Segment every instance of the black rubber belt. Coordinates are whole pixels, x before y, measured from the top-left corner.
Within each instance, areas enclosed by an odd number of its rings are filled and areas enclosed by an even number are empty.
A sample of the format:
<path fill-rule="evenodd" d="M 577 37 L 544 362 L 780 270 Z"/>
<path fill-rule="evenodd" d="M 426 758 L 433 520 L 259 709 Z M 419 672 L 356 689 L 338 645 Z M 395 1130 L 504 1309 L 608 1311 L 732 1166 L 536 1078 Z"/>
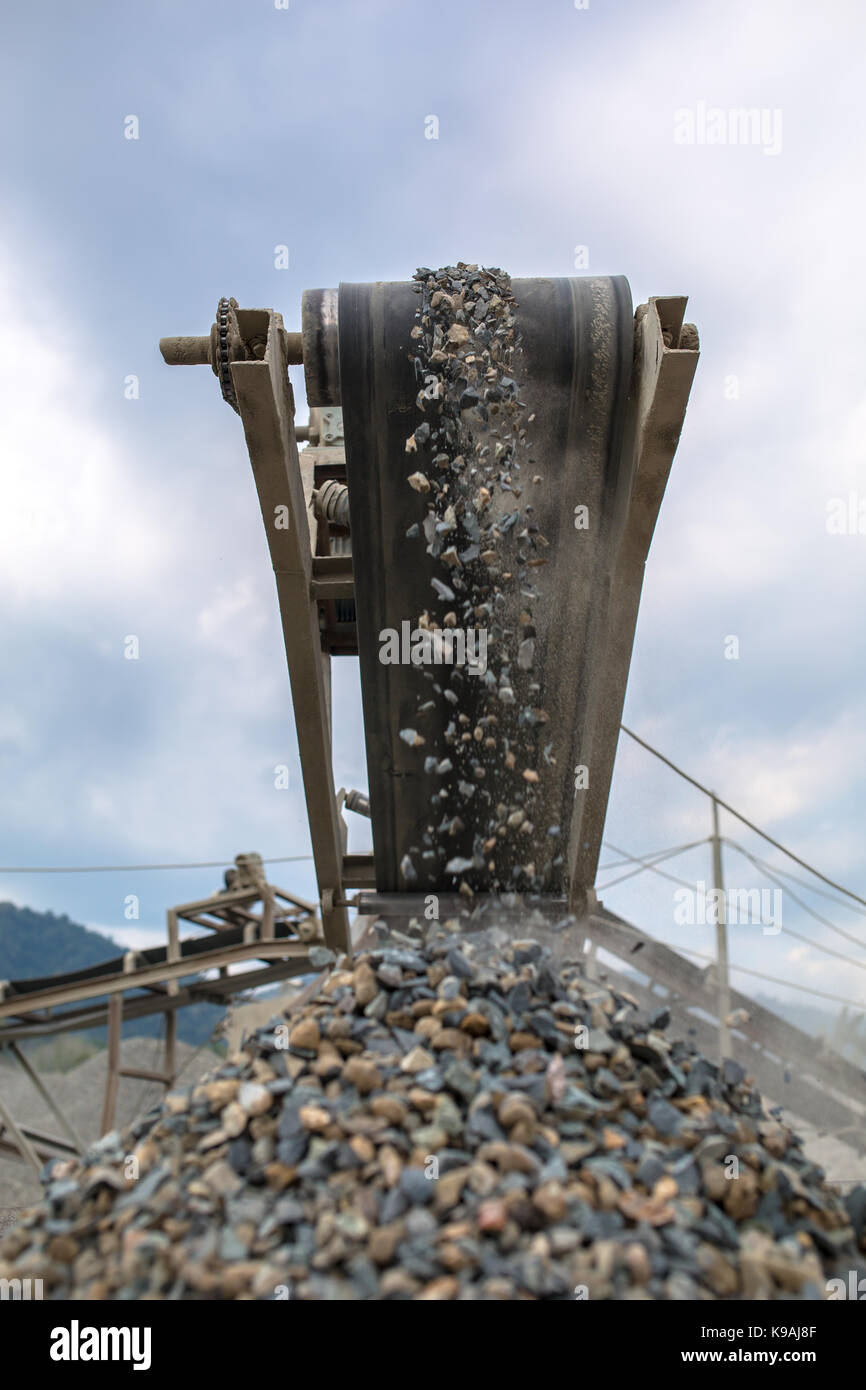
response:
<path fill-rule="evenodd" d="M 634 350 L 630 286 L 623 277 L 513 280 L 523 350 L 514 367 L 521 398 L 537 416 L 529 432 L 535 468 L 522 467 L 525 481 L 536 471 L 546 482 L 523 493 L 550 545 L 550 563 L 532 574 L 545 599 L 535 604 L 537 664 L 550 720 L 542 735 L 556 759 L 547 800 L 536 819 L 542 835 L 549 824 L 558 824 L 565 849 L 574 802 L 573 767 L 589 758 L 595 695 L 593 675 L 603 644 L 616 529 L 631 483 L 621 451 Z M 441 610 L 430 584 L 435 568 L 422 543 L 406 538 L 406 531 L 425 511 L 405 479 L 426 460 L 405 453 L 405 441 L 423 418 L 414 404 L 418 387 L 408 353 L 419 297 L 410 283 L 342 284 L 339 291 L 340 366 L 355 578 L 359 649 L 377 891 L 406 891 L 398 866 L 410 847 L 421 845 L 434 781 L 423 773 L 423 757 L 398 738 L 400 729 L 417 726 L 418 697 L 431 698 L 431 687 L 416 667 L 380 663 L 380 631 Z M 454 878 L 433 867 L 412 886 L 414 891 L 454 891 Z M 471 856 L 472 828 L 471 803 L 459 811 L 468 828 L 448 852 Z M 574 507 L 589 506 L 590 531 L 575 530 Z M 441 700 L 434 716 L 441 730 L 458 712 Z M 553 894 L 567 889 L 562 869 L 544 887 Z M 472 718 L 473 677 L 466 677 L 464 711 Z"/>

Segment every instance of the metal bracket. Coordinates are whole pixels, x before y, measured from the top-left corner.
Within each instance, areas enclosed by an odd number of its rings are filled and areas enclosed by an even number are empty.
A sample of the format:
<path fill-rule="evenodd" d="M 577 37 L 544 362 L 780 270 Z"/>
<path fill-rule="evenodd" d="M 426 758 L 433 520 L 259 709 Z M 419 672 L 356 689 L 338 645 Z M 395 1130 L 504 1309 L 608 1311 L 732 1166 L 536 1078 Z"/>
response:
<path fill-rule="evenodd" d="M 661 503 L 679 439 L 699 354 L 698 333 L 693 325 L 683 323 L 687 296 L 651 297 L 635 314 L 635 364 L 622 466 L 631 454 L 632 482 L 616 548 L 604 648 L 598 659 L 596 713 L 587 741 L 592 770 L 588 788 L 577 793 L 569 846 L 569 865 L 573 904 L 578 910 L 596 874 L 636 628 L 645 565 Z"/>
<path fill-rule="evenodd" d="M 276 581 L 317 879 L 323 907 L 323 929 L 328 946 L 352 954 L 348 918 L 342 899 L 342 837 L 333 776 L 329 703 L 329 657 L 322 652 L 318 603 L 313 590 L 314 566 L 307 507 L 294 429 L 294 398 L 287 371 L 282 317 L 270 309 L 255 312 L 267 320 L 266 348 L 262 360 L 233 362 L 231 370 Z"/>

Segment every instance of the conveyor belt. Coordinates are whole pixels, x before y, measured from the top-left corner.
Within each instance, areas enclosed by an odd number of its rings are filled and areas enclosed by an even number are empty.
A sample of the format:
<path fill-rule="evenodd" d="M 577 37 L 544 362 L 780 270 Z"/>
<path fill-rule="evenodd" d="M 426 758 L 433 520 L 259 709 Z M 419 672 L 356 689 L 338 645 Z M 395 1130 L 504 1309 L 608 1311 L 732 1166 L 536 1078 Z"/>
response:
<path fill-rule="evenodd" d="M 548 566 L 534 572 L 543 599 L 535 604 L 536 670 L 548 719 L 542 737 L 556 774 L 544 777 L 534 815 L 540 837 L 555 824 L 565 847 L 574 810 L 574 766 L 588 764 L 604 654 L 605 628 L 618 530 L 624 522 L 631 485 L 632 454 L 623 448 L 634 344 L 631 298 L 626 279 L 615 278 L 513 280 L 522 350 L 515 364 L 521 398 L 535 415 L 532 431 L 533 454 L 542 483 L 529 488 L 519 505 L 533 504 L 535 520 L 550 544 Z M 407 349 L 419 299 L 410 283 L 342 284 L 339 294 L 340 368 L 351 514 L 359 647 L 377 888 L 381 893 L 406 889 L 399 865 L 412 846 L 418 846 L 430 816 L 431 785 L 416 751 L 399 739 L 400 730 L 414 723 L 418 702 L 431 691 L 418 667 L 380 663 L 380 632 L 440 609 L 430 585 L 436 563 L 405 532 L 424 515 L 423 504 L 405 481 L 418 462 L 407 460 L 405 441 L 423 418 L 414 404 L 418 387 Z M 444 859 L 421 870 L 414 891 L 455 889 L 455 876 L 444 872 Z M 465 831 L 449 847 L 451 855 L 472 857 L 472 808 L 462 804 Z M 566 874 L 562 860 L 547 870 L 545 892 L 562 893 Z M 472 719 L 481 691 L 467 676 L 460 710 Z M 453 712 L 442 700 L 424 733 L 441 735 Z M 590 528 L 575 530 L 574 513 L 579 504 L 589 508 Z M 519 503 L 499 496 L 493 505 L 501 513 Z M 531 752 L 540 764 L 542 736 L 538 734 Z"/>
<path fill-rule="evenodd" d="M 77 971 L 9 982 L 5 986 L 5 1002 L 20 998 L 24 1001 L 27 995 L 60 989 L 67 985 L 83 984 L 92 981 L 124 974 L 124 954 Z M 222 948 L 239 944 L 244 940 L 244 925 L 220 930 L 216 936 L 212 933 L 181 941 L 179 948 L 181 958 L 194 963 L 197 958 Z M 168 947 L 155 947 L 136 951 L 138 961 L 149 966 L 162 964 L 168 960 Z M 276 939 L 296 939 L 295 924 L 275 922 L 275 935 Z"/>
<path fill-rule="evenodd" d="M 591 905 L 646 559 L 699 356 L 697 329 L 684 322 L 686 296 L 654 296 L 632 316 L 628 283 L 617 278 L 511 280 L 503 271 L 459 265 L 416 272 L 415 281 L 307 290 L 302 299 L 302 334 L 288 334 L 275 310 L 237 309 L 231 372 L 275 575 L 295 714 L 325 940 L 335 950 L 349 949 L 346 890 L 375 887 L 379 893 L 512 892 L 552 899 L 564 894 L 578 915 Z M 359 651 L 375 855 L 346 855 L 332 763 L 328 674 L 331 655 Z M 380 642 L 415 625 L 465 638 L 483 632 L 500 653 L 489 666 L 487 700 L 466 671 L 449 672 L 447 691 L 429 668 L 382 664 Z M 328 553 L 327 538 L 310 532 L 311 489 L 325 481 L 349 481 L 352 555 Z M 296 431 L 288 365 L 302 361 L 310 411 L 340 406 L 346 451 L 319 447 L 299 460 L 296 438 L 319 439 L 319 419 Z M 166 362 L 214 364 L 214 329 L 209 338 L 161 340 Z M 335 620 L 336 602 L 355 604 L 358 637 Z M 454 699 L 432 715 L 423 694 Z M 466 746 L 473 714 L 477 757 Z M 407 442 L 422 423 L 431 428 L 409 446 Z M 472 778 L 485 793 L 471 799 Z M 490 709 L 491 696 L 511 710 Z"/>

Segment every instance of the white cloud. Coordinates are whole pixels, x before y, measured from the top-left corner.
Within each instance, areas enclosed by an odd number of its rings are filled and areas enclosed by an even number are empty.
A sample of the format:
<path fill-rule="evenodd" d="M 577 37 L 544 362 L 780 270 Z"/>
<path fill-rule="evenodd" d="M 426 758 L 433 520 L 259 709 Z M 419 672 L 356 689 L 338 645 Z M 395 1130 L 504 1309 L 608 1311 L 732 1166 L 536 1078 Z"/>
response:
<path fill-rule="evenodd" d="M 303 73 L 293 109 L 269 115 L 285 69 L 287 26 L 254 32 L 235 20 L 201 34 L 193 65 L 178 53 L 156 65 L 148 134 L 162 154 L 165 199 L 192 196 L 171 182 L 194 178 L 202 225 L 223 229 L 189 255 L 190 220 L 138 255 L 138 294 L 197 295 L 216 283 L 256 285 L 292 319 L 302 285 L 407 273 L 416 260 L 466 255 L 504 264 L 515 274 L 570 274 L 574 243 L 590 243 L 590 272 L 628 272 L 636 297 L 687 290 L 704 345 L 695 390 L 648 567 L 627 718 L 652 742 L 844 882 L 863 871 L 858 825 L 866 735 L 856 675 L 866 641 L 858 616 L 866 538 L 825 536 L 825 498 L 865 486 L 863 441 L 866 414 L 857 295 L 865 194 L 858 178 L 862 11 L 852 0 L 833 0 L 821 10 L 769 0 L 764 4 L 625 6 L 622 25 L 601 5 L 584 14 L 505 2 L 479 49 L 472 18 L 461 17 L 461 50 L 418 82 L 416 41 L 430 33 L 430 16 L 384 0 L 369 11 L 337 10 L 343 46 L 329 51 L 333 78 L 326 91 Z M 0 342 L 7 405 L 0 426 L 6 468 L 0 507 L 0 586 L 33 645 L 0 712 L 0 754 L 14 760 L 14 830 L 35 845 L 100 845 L 106 859 L 207 858 L 234 848 L 305 849 L 305 817 L 276 599 L 240 434 L 215 425 L 202 449 L 189 415 L 169 444 L 133 401 L 120 428 L 102 387 L 113 356 L 79 307 L 40 291 L 48 275 L 38 256 L 14 252 L 0 266 L 9 331 Z M 637 852 L 709 833 L 707 801 L 623 739 L 614 786 L 610 837 Z M 769 159 L 757 148 L 682 148 L 673 142 L 674 109 L 697 102 L 782 108 L 783 154 Z M 338 781 L 365 785 L 357 689 L 337 665 L 334 722 Z M 236 48 L 255 80 L 241 92 L 224 139 L 215 142 L 201 100 Z M 661 897 L 635 894 L 635 920 L 669 925 L 671 884 L 660 884 Z M 291 198 L 306 176 L 324 178 L 327 199 L 299 217 Z M 142 635 L 142 664 L 122 671 L 110 661 L 126 631 Z M 729 631 L 743 636 L 739 671 L 706 656 Z M 334 22 L 313 8 L 289 21 L 327 44 Z M 290 240 L 293 278 L 274 287 L 270 246 Z M 56 674 L 52 624 L 66 629 L 76 655 Z M 779 948 L 763 940 L 748 946 L 748 963 L 773 969 Z M 420 128 L 425 109 L 442 114 L 442 140 L 425 146 Z M 273 790 L 274 763 L 289 762 L 292 791 Z M 449 217 L 429 215 L 436 188 L 448 190 Z M 270 160 L 285 151 L 290 172 L 274 188 Z M 236 178 L 251 196 L 226 204 L 224 186 Z M 368 196 L 332 176 L 339 160 Z M 724 399 L 726 375 L 739 377 L 739 400 Z M 369 85 L 370 57 L 392 86 Z M 844 966 L 820 967 L 843 987 Z M 510 90 L 501 91 L 501 60 L 507 56 Z M 167 246 L 183 267 L 173 284 Z M 819 91 L 807 74 L 833 71 Z M 68 255 L 95 262 L 91 245 Z"/>
<path fill-rule="evenodd" d="M 4 458 L 0 523 L 0 583 L 9 601 L 36 605 L 63 602 L 63 610 L 136 592 L 165 567 L 168 551 L 157 495 L 133 460 L 123 440 L 108 434 L 83 364 L 87 359 L 86 334 L 62 304 L 38 303 L 39 270 L 5 248 L 0 251 L 0 286 L 7 322 L 16 327 L 0 336 L 0 365 L 6 406 L 0 414 L 0 453 Z M 129 412 L 140 408 L 140 402 L 129 401 Z"/>

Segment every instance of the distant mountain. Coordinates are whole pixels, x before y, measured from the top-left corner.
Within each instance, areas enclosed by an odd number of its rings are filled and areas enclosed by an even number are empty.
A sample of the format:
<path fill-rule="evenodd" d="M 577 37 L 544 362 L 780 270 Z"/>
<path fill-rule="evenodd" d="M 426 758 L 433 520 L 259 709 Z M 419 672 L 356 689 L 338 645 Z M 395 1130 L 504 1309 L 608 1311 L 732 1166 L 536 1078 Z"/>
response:
<path fill-rule="evenodd" d="M 81 969 L 120 954 L 120 948 L 107 937 L 74 923 L 66 916 L 36 912 L 28 908 L 19 908 L 8 902 L 0 902 L 0 978 L 10 980 L 31 978 Z"/>
<path fill-rule="evenodd" d="M 0 979 L 7 980 L 36 978 L 79 970 L 122 954 L 122 948 L 108 937 L 73 922 L 67 917 L 20 908 L 8 902 L 0 902 Z M 223 1011 L 215 1005 L 195 1004 L 178 1011 L 178 1038 L 195 1046 L 207 1042 Z M 160 1036 L 163 1026 L 163 1015 L 124 1022 L 123 1036 Z M 81 1034 L 103 1044 L 107 1036 L 107 1028 L 96 1028 Z"/>

